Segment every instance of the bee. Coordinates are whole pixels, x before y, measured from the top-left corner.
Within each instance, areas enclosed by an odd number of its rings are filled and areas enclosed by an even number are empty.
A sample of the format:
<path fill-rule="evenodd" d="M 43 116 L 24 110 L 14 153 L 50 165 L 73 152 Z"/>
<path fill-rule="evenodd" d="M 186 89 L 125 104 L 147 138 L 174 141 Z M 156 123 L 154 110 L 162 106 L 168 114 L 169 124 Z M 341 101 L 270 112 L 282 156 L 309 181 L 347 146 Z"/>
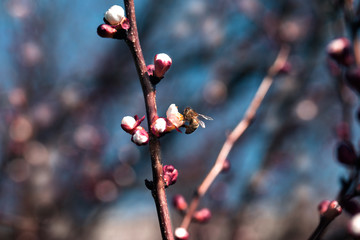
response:
<path fill-rule="evenodd" d="M 198 118 L 200 117 L 206 120 L 213 120 L 212 118 L 196 112 L 191 108 L 190 107 L 186 107 L 183 112 L 184 120 L 188 122 L 190 124 L 184 126 L 186 129 L 185 133 L 188 134 L 192 133 L 193 132 L 200 126 L 203 128 L 205 128 L 205 123 L 201 120 Z"/>

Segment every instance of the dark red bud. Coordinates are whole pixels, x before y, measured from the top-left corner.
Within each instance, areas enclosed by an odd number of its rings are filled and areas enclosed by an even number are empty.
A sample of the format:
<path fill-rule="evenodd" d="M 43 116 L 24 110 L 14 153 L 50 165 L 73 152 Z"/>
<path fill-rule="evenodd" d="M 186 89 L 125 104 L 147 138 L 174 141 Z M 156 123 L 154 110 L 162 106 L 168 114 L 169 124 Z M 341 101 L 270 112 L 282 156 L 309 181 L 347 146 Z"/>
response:
<path fill-rule="evenodd" d="M 156 67 L 152 64 L 151 64 L 147 66 L 147 72 L 149 76 L 153 76 L 155 68 Z"/>
<path fill-rule="evenodd" d="M 166 188 L 167 187 L 176 183 L 178 175 L 178 173 L 177 169 L 173 168 L 175 167 L 171 165 L 164 165 L 163 168 L 163 177 L 165 184 Z"/>
<path fill-rule="evenodd" d="M 176 209 L 180 211 L 185 211 L 187 209 L 188 205 L 185 199 L 182 195 L 178 194 L 173 197 L 173 204 Z"/>
<path fill-rule="evenodd" d="M 354 199 L 352 199 L 344 201 L 342 205 L 343 205 L 344 210 L 350 214 L 353 215 L 360 213 L 360 203 Z"/>
<path fill-rule="evenodd" d="M 337 201 L 331 201 L 328 206 L 327 210 L 322 214 L 321 213 L 321 217 L 326 218 L 329 220 L 332 220 L 338 216 L 342 213 L 342 208 Z"/>
<path fill-rule="evenodd" d="M 210 220 L 211 216 L 211 211 L 207 208 L 203 208 L 203 209 L 196 211 L 193 216 L 193 219 L 197 221 L 197 222 L 204 223 Z"/>
<path fill-rule="evenodd" d="M 357 157 L 353 146 L 349 141 L 341 141 L 337 146 L 337 160 L 342 163 L 348 165 L 354 165 L 356 162 Z"/>
<path fill-rule="evenodd" d="M 106 24 L 104 24 L 100 25 L 97 29 L 97 33 L 100 37 L 107 38 L 113 38 L 114 36 L 117 32 L 117 30 L 111 26 Z"/>

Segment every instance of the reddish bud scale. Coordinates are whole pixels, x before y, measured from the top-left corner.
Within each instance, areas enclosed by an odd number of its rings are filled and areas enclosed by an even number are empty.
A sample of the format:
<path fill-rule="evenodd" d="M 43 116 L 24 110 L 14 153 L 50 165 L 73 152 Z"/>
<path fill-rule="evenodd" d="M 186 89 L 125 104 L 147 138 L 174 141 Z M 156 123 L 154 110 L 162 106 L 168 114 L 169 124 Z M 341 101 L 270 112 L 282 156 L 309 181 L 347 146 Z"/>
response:
<path fill-rule="evenodd" d="M 326 212 L 330 203 L 330 201 L 328 200 L 323 200 L 323 201 L 319 203 L 318 208 L 319 214 L 322 215 Z"/>
<path fill-rule="evenodd" d="M 341 141 L 337 146 L 337 160 L 341 163 L 351 166 L 353 166 L 356 162 L 357 157 L 353 146 L 349 141 Z"/>
<path fill-rule="evenodd" d="M 200 223 L 204 223 L 210 220 L 211 216 L 211 211 L 207 208 L 203 208 L 203 209 L 196 211 L 193 216 L 193 219 Z"/>
<path fill-rule="evenodd" d="M 166 188 L 167 187 L 176 183 L 178 175 L 178 173 L 177 169 L 173 168 L 175 167 L 171 165 L 164 165 L 163 168 L 163 177 L 165 184 Z"/>
<path fill-rule="evenodd" d="M 106 24 L 104 24 L 100 25 L 97 29 L 97 33 L 100 37 L 107 38 L 113 38 L 116 33 L 117 33 L 117 29 L 116 29 L 111 26 Z"/>
<path fill-rule="evenodd" d="M 332 220 L 338 216 L 342 213 L 342 208 L 337 201 L 331 201 L 329 204 L 327 209 L 321 216 L 330 220 Z"/>
<path fill-rule="evenodd" d="M 187 209 L 188 205 L 185 199 L 182 195 L 178 194 L 173 197 L 173 205 L 177 210 L 181 211 L 185 211 Z"/>

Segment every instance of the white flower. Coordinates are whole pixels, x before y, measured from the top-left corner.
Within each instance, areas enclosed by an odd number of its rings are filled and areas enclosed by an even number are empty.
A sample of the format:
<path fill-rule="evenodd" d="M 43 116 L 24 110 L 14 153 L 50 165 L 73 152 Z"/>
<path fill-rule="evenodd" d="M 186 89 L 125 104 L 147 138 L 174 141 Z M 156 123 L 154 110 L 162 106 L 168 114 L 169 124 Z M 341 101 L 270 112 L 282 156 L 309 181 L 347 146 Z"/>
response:
<path fill-rule="evenodd" d="M 189 238 L 189 234 L 188 232 L 185 228 L 179 227 L 180 228 L 176 228 L 175 233 L 175 237 L 180 240 L 185 240 Z"/>
<path fill-rule="evenodd" d="M 153 128 L 155 132 L 159 133 L 163 133 L 166 129 L 166 120 L 163 118 L 158 118 L 155 122 Z"/>
<path fill-rule="evenodd" d="M 349 229 L 351 233 L 355 236 L 360 236 L 360 213 L 359 213 L 352 217 L 352 218 L 349 223 Z"/>
<path fill-rule="evenodd" d="M 121 6 L 117 5 L 113 5 L 112 7 L 107 10 L 104 16 L 107 21 L 111 24 L 114 25 L 119 24 L 121 21 L 125 16 L 125 14 L 124 10 Z"/>
<path fill-rule="evenodd" d="M 184 124 L 184 120 L 183 115 L 179 113 L 177 106 L 175 104 L 171 104 L 168 109 L 166 113 L 167 119 L 172 122 L 173 125 L 178 128 L 182 126 Z"/>

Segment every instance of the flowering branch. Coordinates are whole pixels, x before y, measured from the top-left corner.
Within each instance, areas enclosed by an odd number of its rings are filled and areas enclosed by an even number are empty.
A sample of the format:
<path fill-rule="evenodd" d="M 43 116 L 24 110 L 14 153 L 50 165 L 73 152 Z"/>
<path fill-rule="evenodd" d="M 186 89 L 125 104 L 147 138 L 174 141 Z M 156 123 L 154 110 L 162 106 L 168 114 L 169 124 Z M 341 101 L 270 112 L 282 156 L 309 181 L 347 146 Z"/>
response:
<path fill-rule="evenodd" d="M 245 114 L 243 118 L 232 132 L 228 136 L 218 156 L 214 165 L 204 180 L 197 189 L 184 218 L 181 224 L 181 229 L 187 229 L 192 219 L 193 215 L 197 208 L 201 198 L 206 192 L 212 183 L 218 175 L 223 169 L 226 162 L 227 157 L 232 148 L 234 144 L 240 137 L 244 132 L 252 123 L 258 108 L 262 102 L 272 83 L 274 78 L 283 68 L 287 60 L 289 53 L 290 48 L 286 45 L 283 45 L 275 61 L 268 71 L 267 76 L 263 80 L 256 93 Z"/>
<path fill-rule="evenodd" d="M 135 64 L 143 91 L 148 121 L 149 130 L 153 120 L 157 117 L 156 96 L 155 86 L 151 83 L 150 79 L 142 52 L 138 35 L 136 20 L 134 2 L 133 0 L 124 0 L 126 15 L 129 19 L 130 27 L 128 30 L 127 36 L 125 40 L 133 56 Z M 151 131 L 149 134 L 149 147 L 152 165 L 153 178 L 151 190 L 155 203 L 157 211 L 162 237 L 165 240 L 174 240 L 173 236 L 167 202 L 163 177 L 163 167 L 161 161 L 161 156 L 160 143 L 158 139 Z"/>

